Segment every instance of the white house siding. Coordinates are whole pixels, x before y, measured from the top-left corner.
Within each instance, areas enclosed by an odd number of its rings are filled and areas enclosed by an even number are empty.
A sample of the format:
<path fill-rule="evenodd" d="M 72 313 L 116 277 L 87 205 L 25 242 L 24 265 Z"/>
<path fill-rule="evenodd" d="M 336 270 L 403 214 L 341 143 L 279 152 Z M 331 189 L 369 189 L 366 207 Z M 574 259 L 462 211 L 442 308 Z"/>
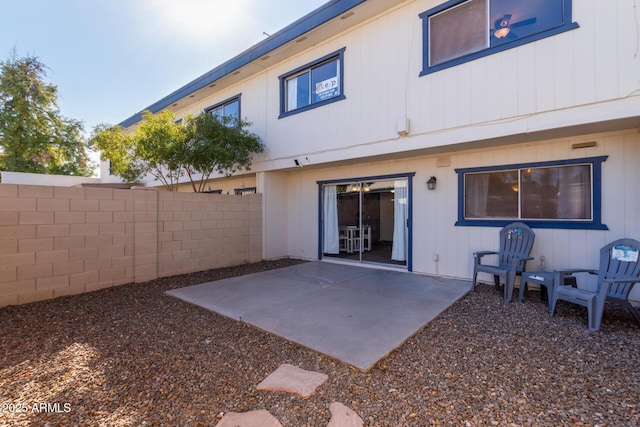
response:
<path fill-rule="evenodd" d="M 277 172 L 258 173 L 258 191 L 263 194 L 262 218 L 263 222 L 263 245 L 263 257 L 266 259 L 273 259 L 289 256 L 290 251 L 288 238 L 291 223 L 291 219 L 296 218 L 299 212 L 291 212 L 289 198 L 290 193 L 289 186 L 289 175 L 285 173 Z M 299 239 L 307 239 L 307 233 L 299 236 Z M 304 200 L 308 199 L 310 195 L 305 195 Z M 295 202 L 291 202 L 291 206 L 295 205 Z M 295 227 L 294 230 L 300 229 L 300 227 Z"/>
<path fill-rule="evenodd" d="M 82 184 L 96 184 L 102 181 L 98 178 L 62 175 L 38 174 L 34 173 L 14 172 L 0 171 L 0 182 L 7 184 L 45 185 L 67 187 L 78 186 Z"/>

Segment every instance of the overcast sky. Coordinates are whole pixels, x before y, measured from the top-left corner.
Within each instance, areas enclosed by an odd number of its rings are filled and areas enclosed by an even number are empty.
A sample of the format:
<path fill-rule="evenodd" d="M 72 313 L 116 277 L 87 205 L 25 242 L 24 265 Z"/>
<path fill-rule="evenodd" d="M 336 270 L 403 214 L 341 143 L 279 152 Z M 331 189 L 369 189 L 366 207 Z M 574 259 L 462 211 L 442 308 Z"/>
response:
<path fill-rule="evenodd" d="M 48 81 L 58 87 L 59 105 L 63 116 L 83 121 L 87 132 L 100 123 L 116 124 L 127 118 L 265 38 L 263 31 L 271 35 L 329 0 L 31 0 L 0 0 L 0 61 L 7 61 L 14 47 L 19 57 L 34 55 L 49 68 Z"/>

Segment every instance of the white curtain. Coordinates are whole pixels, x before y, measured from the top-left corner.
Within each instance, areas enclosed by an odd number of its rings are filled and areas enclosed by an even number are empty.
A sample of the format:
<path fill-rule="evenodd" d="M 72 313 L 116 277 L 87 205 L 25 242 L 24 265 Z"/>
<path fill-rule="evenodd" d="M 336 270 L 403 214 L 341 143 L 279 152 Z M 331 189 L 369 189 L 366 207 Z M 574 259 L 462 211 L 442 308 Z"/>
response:
<path fill-rule="evenodd" d="M 488 197 L 489 177 L 489 173 L 482 173 L 478 174 L 467 174 L 465 177 L 465 218 L 484 218 L 488 217 L 487 211 Z"/>
<path fill-rule="evenodd" d="M 568 166 L 559 168 L 558 186 L 558 198 L 557 219 L 589 219 L 591 216 L 591 186 L 590 167 L 587 165 L 578 165 L 574 166 Z"/>
<path fill-rule="evenodd" d="M 324 187 L 323 204 L 323 252 L 329 254 L 339 254 L 339 230 L 337 204 L 337 187 L 333 185 Z"/>
<path fill-rule="evenodd" d="M 393 237 L 392 254 L 391 259 L 395 261 L 406 261 L 407 255 L 407 241 L 408 231 L 407 227 L 408 211 L 408 195 L 407 180 L 396 180 L 394 183 L 394 222 Z"/>
<path fill-rule="evenodd" d="M 297 108 L 297 103 L 298 83 L 298 79 L 299 78 L 295 77 L 287 80 L 287 111 L 293 110 Z"/>

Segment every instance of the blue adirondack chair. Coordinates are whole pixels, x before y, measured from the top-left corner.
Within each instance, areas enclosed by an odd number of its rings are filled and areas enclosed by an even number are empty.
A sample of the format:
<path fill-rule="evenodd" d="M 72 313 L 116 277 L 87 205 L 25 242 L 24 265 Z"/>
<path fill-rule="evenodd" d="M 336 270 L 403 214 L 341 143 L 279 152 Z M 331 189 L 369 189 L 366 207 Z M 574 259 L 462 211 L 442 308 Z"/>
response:
<path fill-rule="evenodd" d="M 640 316 L 634 307 L 628 302 L 628 296 L 635 283 L 640 282 L 640 242 L 633 239 L 619 239 L 601 248 L 600 253 L 600 264 L 598 270 L 582 269 L 574 269 L 560 270 L 555 272 L 556 287 L 550 302 L 550 315 L 554 315 L 557 300 L 563 300 L 588 307 L 588 326 L 590 331 L 597 331 L 600 327 L 605 304 L 605 300 L 621 305 L 629 310 L 638 324 L 640 324 Z M 597 288 L 593 291 L 567 285 L 557 286 L 565 282 L 564 278 L 577 273 L 585 273 L 597 275 Z"/>
<path fill-rule="evenodd" d="M 472 290 L 474 290 L 476 285 L 478 273 L 483 272 L 494 276 L 494 280 L 496 287 L 500 286 L 500 278 L 504 284 L 504 297 L 505 301 L 511 301 L 513 293 L 514 285 L 516 276 L 522 274 L 526 267 L 526 262 L 533 259 L 530 254 L 535 238 L 535 234 L 526 224 L 519 222 L 514 222 L 504 227 L 500 232 L 500 245 L 498 251 L 480 251 L 474 253 L 474 266 Z M 497 255 L 497 263 L 493 264 L 482 264 L 482 258 L 488 255 Z"/>

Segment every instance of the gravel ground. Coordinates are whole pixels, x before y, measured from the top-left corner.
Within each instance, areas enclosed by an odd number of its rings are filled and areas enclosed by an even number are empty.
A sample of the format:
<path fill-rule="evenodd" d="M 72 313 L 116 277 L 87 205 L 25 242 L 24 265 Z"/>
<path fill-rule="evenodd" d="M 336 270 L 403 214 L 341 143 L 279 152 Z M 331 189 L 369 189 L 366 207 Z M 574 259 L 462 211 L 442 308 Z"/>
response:
<path fill-rule="evenodd" d="M 0 425 L 23 426 L 93 425 L 116 426 L 215 426 L 217 413 L 266 409 L 286 427 L 328 425 L 330 402 L 339 401 L 357 412 L 368 426 L 495 425 L 530 426 L 640 426 L 640 330 L 627 312 L 607 305 L 600 333 L 588 333 L 585 309 L 560 302 L 554 319 L 548 316 L 545 305 L 534 291 L 526 304 L 505 303 L 493 287 L 481 286 L 439 316 L 366 373 L 265 332 L 164 295 L 165 290 L 288 265 L 296 260 L 279 260 L 174 277 L 0 310 Z M 258 391 L 255 386 L 284 362 L 326 374 L 330 377 L 308 400 L 285 393 Z"/>

